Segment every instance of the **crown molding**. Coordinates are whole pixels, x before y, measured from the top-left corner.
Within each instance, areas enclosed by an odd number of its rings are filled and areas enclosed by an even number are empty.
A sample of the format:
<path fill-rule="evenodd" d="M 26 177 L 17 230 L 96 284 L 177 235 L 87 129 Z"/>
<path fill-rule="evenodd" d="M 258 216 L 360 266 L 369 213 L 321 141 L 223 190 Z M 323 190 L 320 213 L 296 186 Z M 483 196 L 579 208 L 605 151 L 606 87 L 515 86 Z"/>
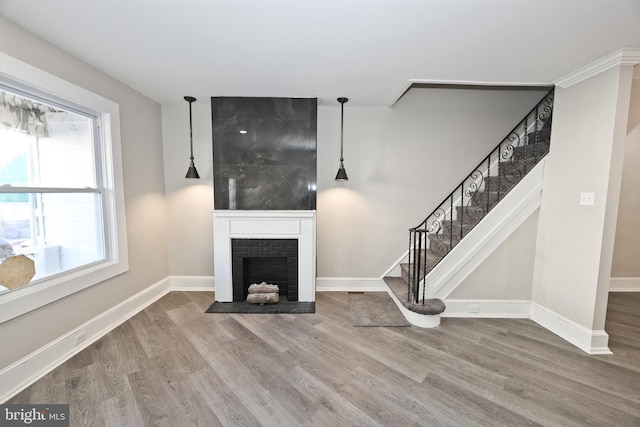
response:
<path fill-rule="evenodd" d="M 559 87 L 565 89 L 588 79 L 617 66 L 628 65 L 636 65 L 640 63 L 640 48 L 622 48 L 608 55 L 558 79 L 552 82 Z"/>

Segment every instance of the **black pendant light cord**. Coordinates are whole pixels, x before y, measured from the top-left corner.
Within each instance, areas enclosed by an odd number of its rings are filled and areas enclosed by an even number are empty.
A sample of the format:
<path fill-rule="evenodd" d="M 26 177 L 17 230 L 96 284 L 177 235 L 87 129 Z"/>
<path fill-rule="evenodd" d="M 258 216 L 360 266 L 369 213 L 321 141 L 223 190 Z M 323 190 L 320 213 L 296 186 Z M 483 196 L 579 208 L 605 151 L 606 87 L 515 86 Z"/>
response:
<path fill-rule="evenodd" d="M 193 152 L 193 142 L 192 121 L 192 103 L 197 100 L 194 97 L 186 96 L 184 98 L 188 103 L 189 101 L 189 117 L 190 139 L 190 159 L 192 166 L 193 164 L 194 159 Z"/>
<path fill-rule="evenodd" d="M 190 140 L 190 165 L 187 173 L 186 178 L 194 178 L 198 179 L 199 175 L 195 167 L 194 161 L 193 148 L 193 143 L 192 120 L 192 103 L 197 99 L 191 96 L 185 96 L 184 98 L 189 104 L 189 118 Z"/>
<path fill-rule="evenodd" d="M 343 138 L 344 118 L 344 103 L 348 101 L 348 99 L 344 98 L 338 98 L 338 100 L 341 104 L 341 144 L 340 167 L 343 167 L 343 160 L 344 162 L 343 153 Z"/>
<path fill-rule="evenodd" d="M 341 103 L 341 131 L 340 148 L 341 146 L 340 153 L 340 164 L 338 172 L 335 179 L 337 181 L 348 181 L 348 177 L 346 171 L 344 167 L 343 148 L 343 139 L 344 117 L 344 105 L 349 99 L 345 97 L 341 97 L 336 100 Z"/>

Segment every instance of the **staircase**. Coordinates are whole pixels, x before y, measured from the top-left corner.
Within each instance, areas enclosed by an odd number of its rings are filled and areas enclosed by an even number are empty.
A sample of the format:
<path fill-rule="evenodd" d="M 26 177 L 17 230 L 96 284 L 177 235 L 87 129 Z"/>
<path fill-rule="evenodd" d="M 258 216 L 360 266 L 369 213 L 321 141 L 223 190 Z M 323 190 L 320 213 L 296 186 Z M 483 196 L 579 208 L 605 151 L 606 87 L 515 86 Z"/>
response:
<path fill-rule="evenodd" d="M 430 281 L 430 274 L 459 244 L 467 235 L 473 235 L 474 229 L 523 179 L 549 152 L 554 93 L 552 89 L 543 98 L 507 136 L 471 172 L 423 222 L 409 229 L 409 248 L 405 261 L 400 264 L 401 277 L 385 277 L 384 279 L 400 307 L 411 323 L 427 327 L 438 326 L 439 316 L 446 308 L 442 301 L 433 297 L 435 284 Z M 416 322 L 410 320 L 411 315 Z"/>

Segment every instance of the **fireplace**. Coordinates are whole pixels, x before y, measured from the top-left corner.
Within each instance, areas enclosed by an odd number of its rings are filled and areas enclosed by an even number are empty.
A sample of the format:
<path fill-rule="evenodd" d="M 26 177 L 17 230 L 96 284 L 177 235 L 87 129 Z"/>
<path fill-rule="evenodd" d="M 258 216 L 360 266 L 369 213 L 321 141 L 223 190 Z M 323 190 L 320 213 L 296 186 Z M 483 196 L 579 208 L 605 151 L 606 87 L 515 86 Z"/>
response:
<path fill-rule="evenodd" d="M 247 282 L 277 282 L 283 295 L 293 303 L 315 302 L 316 245 L 317 123 L 317 98 L 211 97 L 214 177 L 214 266 L 216 302 L 239 302 L 244 299 Z M 257 240 L 264 245 L 279 244 L 283 241 L 292 241 L 297 246 L 284 256 L 276 250 L 267 255 L 258 252 L 235 259 L 232 248 L 234 240 Z M 297 279 L 292 272 L 297 270 Z"/>
<path fill-rule="evenodd" d="M 231 242 L 232 264 L 233 302 L 245 301 L 248 293 L 249 284 L 265 282 L 279 286 L 279 295 L 289 301 L 298 301 L 298 239 L 248 239 L 244 238 L 238 239 L 232 238 Z"/>
<path fill-rule="evenodd" d="M 244 286 L 248 286 L 250 281 L 268 281 L 269 276 L 261 276 L 261 269 L 272 267 L 281 262 L 278 258 L 286 258 L 287 278 L 271 276 L 273 281 L 286 282 L 286 296 L 289 301 L 311 302 L 315 301 L 316 249 L 316 211 L 243 211 L 223 210 L 213 212 L 214 220 L 214 248 L 215 298 L 217 302 L 232 302 L 243 301 L 246 297 Z M 280 263 L 279 272 L 284 271 Z M 235 276 L 242 275 L 242 280 Z"/>

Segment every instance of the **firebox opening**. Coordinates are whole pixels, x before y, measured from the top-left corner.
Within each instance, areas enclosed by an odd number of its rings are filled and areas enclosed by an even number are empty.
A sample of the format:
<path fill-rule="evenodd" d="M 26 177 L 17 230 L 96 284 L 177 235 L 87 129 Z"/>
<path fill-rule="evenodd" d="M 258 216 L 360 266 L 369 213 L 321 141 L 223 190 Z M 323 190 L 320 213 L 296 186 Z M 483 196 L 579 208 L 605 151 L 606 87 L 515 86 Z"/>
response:
<path fill-rule="evenodd" d="M 233 302 L 245 302 L 248 294 L 248 288 L 251 284 L 264 282 L 277 285 L 282 300 L 293 301 L 298 301 L 298 239 L 237 239 L 231 239 Z"/>
<path fill-rule="evenodd" d="M 252 257 L 243 259 L 243 275 L 244 279 L 243 288 L 243 296 L 245 300 L 248 293 L 248 289 L 251 284 L 264 282 L 278 286 L 279 294 L 282 298 L 287 296 L 287 257 Z"/>

